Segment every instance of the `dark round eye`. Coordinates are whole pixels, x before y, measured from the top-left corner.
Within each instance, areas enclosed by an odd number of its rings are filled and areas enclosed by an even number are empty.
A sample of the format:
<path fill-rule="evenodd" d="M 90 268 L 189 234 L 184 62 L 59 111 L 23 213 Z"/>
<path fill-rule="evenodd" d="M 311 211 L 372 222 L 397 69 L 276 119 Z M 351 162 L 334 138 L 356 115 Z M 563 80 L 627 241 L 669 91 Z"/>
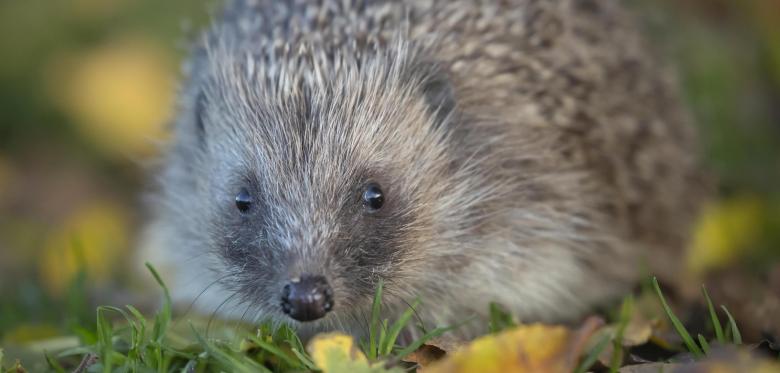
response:
<path fill-rule="evenodd" d="M 253 198 L 249 192 L 246 188 L 242 188 L 238 194 L 235 199 L 236 206 L 240 212 L 244 213 L 250 209 L 253 202 Z"/>
<path fill-rule="evenodd" d="M 379 185 L 375 183 L 371 183 L 366 186 L 363 193 L 362 197 L 363 201 L 363 205 L 368 209 L 374 211 L 379 210 L 383 206 L 384 202 L 384 194 Z"/>

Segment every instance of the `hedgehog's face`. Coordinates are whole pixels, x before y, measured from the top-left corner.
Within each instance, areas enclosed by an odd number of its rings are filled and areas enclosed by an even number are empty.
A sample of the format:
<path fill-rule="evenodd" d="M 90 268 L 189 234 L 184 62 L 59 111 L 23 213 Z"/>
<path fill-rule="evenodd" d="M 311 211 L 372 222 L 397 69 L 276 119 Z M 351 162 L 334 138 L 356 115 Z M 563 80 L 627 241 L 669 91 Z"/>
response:
<path fill-rule="evenodd" d="M 235 272 L 233 279 L 244 299 L 263 308 L 265 314 L 289 316 L 292 320 L 307 322 L 321 319 L 334 309 L 343 313 L 371 298 L 376 281 L 382 277 L 392 278 L 404 250 L 403 237 L 410 224 L 402 197 L 394 194 L 397 189 L 385 174 L 344 170 L 334 164 L 329 172 L 347 172 L 334 178 L 319 174 L 309 166 L 299 164 L 302 170 L 289 169 L 290 175 L 276 175 L 260 167 L 234 170 L 243 176 L 217 189 L 224 193 L 223 211 L 219 216 L 221 227 L 212 238 L 218 247 L 218 253 L 229 270 Z"/>
<path fill-rule="evenodd" d="M 234 76 L 206 82 L 202 91 L 218 93 L 202 95 L 197 101 L 191 146 L 199 149 L 192 162 L 202 162 L 197 199 L 204 206 L 198 229 L 208 247 L 220 260 L 225 284 L 246 302 L 250 314 L 289 321 L 337 323 L 361 321 L 370 306 L 378 280 L 384 280 L 399 306 L 416 290 L 410 279 L 420 274 L 414 264 L 426 260 L 425 246 L 440 230 L 435 217 L 436 202 L 446 196 L 455 198 L 446 181 L 452 171 L 448 153 L 447 134 L 439 127 L 445 115 L 441 105 L 432 106 L 426 84 L 398 73 L 381 80 L 320 86 L 304 80 L 289 93 L 271 90 L 259 80 Z"/>

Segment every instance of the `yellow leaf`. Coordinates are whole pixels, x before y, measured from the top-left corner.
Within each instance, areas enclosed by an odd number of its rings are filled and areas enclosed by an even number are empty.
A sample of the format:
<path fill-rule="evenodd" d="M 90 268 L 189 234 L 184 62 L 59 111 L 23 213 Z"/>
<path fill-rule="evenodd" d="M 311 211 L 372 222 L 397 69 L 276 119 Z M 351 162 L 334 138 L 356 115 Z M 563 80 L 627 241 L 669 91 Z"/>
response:
<path fill-rule="evenodd" d="M 99 202 L 77 211 L 64 222 L 62 226 L 47 239 L 39 263 L 39 273 L 43 283 L 49 292 L 54 295 L 62 294 L 74 278 L 83 265 L 90 280 L 97 281 L 108 279 L 115 270 L 117 262 L 122 253 L 128 247 L 129 237 L 127 220 L 120 208 L 109 203 Z"/>
<path fill-rule="evenodd" d="M 365 363 L 367 366 L 367 360 L 364 354 L 358 350 L 354 344 L 354 340 L 350 336 L 334 333 L 332 334 L 326 334 L 315 337 L 310 343 L 308 348 L 315 364 L 325 372 L 333 371 L 332 367 L 345 361 L 351 361 L 357 363 Z"/>
<path fill-rule="evenodd" d="M 530 324 L 508 330 L 496 335 L 491 335 L 480 338 L 441 361 L 432 365 L 425 371 L 430 373 L 447 372 L 478 372 L 482 373 L 499 372 L 569 372 L 573 369 L 577 354 L 572 353 L 574 349 L 573 343 L 575 339 L 572 333 L 566 328 L 562 326 L 551 326 L 539 324 Z"/>
<path fill-rule="evenodd" d="M 109 44 L 80 56 L 71 56 L 55 59 L 48 80 L 51 92 L 73 119 L 81 133 L 108 152 L 123 157 L 149 154 L 156 148 L 155 144 L 165 137 L 164 124 L 169 120 L 174 92 L 174 71 L 168 55 L 161 49 L 141 38 L 130 38 L 123 40 L 112 40 Z"/>
<path fill-rule="evenodd" d="M 760 238 L 764 210 L 761 199 L 745 196 L 735 198 L 718 202 L 706 207 L 695 229 L 692 245 L 688 251 L 688 268 L 695 273 L 701 273 L 708 270 L 718 268 L 729 264 L 742 255 Z"/>
<path fill-rule="evenodd" d="M 316 366 L 325 373 L 339 373 L 343 372 L 354 373 L 387 372 L 403 372 L 399 370 L 386 370 L 381 362 L 370 364 L 365 356 L 355 345 L 353 338 L 347 335 L 335 333 L 317 335 L 308 345 L 308 350 Z"/>

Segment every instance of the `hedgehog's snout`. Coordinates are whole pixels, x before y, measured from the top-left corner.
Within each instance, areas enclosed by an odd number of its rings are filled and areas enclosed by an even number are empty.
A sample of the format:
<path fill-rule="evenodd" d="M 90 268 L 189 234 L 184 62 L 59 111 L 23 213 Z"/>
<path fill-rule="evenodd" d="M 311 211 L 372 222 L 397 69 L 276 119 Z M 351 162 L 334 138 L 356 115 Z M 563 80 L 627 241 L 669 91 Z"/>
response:
<path fill-rule="evenodd" d="M 317 320 L 325 316 L 334 306 L 332 289 L 325 278 L 321 276 L 302 276 L 292 280 L 283 287 L 281 297 L 281 306 L 283 311 L 293 319 L 304 322 Z"/>

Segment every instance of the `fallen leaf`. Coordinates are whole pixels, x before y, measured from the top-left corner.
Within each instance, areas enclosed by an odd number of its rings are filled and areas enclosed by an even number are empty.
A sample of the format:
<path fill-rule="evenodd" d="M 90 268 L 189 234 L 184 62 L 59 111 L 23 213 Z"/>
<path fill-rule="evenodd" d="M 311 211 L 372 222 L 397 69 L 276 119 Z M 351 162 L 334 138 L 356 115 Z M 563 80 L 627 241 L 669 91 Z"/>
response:
<path fill-rule="evenodd" d="M 418 368 L 424 368 L 454 352 L 465 345 L 467 341 L 451 335 L 445 335 L 440 337 L 431 339 L 416 351 L 408 355 L 402 359 L 405 362 L 417 364 Z"/>
<path fill-rule="evenodd" d="M 489 335 L 476 340 L 441 361 L 430 366 L 425 372 L 571 372 L 575 367 L 586 342 L 601 323 L 590 319 L 576 334 L 563 326 L 553 326 L 541 324 L 522 325 L 494 335 Z"/>
<path fill-rule="evenodd" d="M 638 309 L 635 309 L 630 319 L 623 332 L 621 344 L 625 351 L 632 347 L 642 345 L 648 342 L 653 334 L 654 327 L 658 324 L 645 318 Z M 614 349 L 613 343 L 609 343 L 599 356 L 599 361 L 606 367 L 610 366 Z M 609 325 L 601 330 L 600 333 L 605 333 L 610 336 L 610 339 L 614 339 L 617 327 L 617 325 Z"/>
<path fill-rule="evenodd" d="M 401 373 L 403 371 L 399 369 L 385 369 L 383 362 L 370 363 L 366 357 L 356 346 L 352 337 L 343 334 L 335 333 L 317 335 L 310 341 L 307 348 L 316 366 L 325 373 L 339 373 L 343 372 L 356 373 L 393 372 Z"/>
<path fill-rule="evenodd" d="M 652 335 L 654 327 L 658 323 L 647 319 L 639 312 L 635 312 L 625 330 L 623 336 L 623 346 L 630 347 L 641 345 L 647 343 Z"/>
<path fill-rule="evenodd" d="M 403 361 L 416 364 L 421 368 L 425 368 L 433 363 L 442 359 L 447 353 L 446 351 L 434 345 L 424 344 L 419 349 L 403 358 Z"/>

